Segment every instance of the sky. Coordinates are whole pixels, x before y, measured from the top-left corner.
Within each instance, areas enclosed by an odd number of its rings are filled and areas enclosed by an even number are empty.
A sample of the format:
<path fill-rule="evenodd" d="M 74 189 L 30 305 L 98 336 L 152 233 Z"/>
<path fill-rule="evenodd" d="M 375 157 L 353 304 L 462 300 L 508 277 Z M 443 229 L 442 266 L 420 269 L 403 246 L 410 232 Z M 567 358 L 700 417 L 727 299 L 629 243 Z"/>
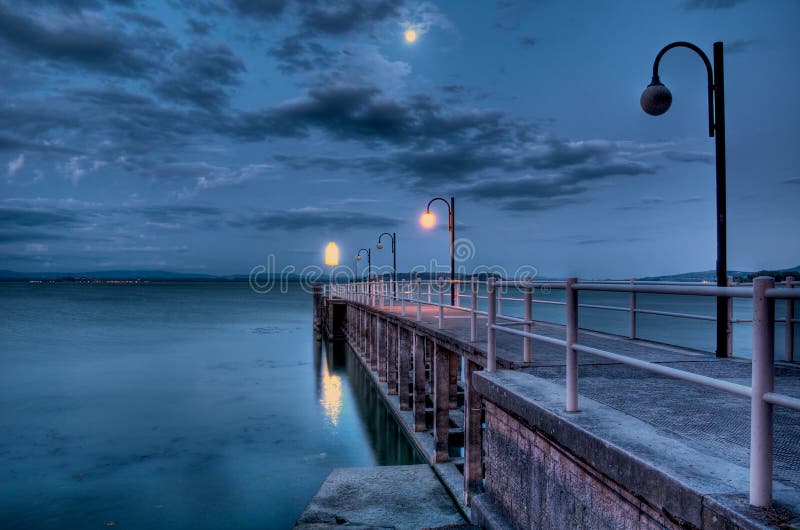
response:
<path fill-rule="evenodd" d="M 800 99 L 793 95 L 800 81 L 799 1 L 671 0 L 658 1 L 445 0 L 260 0 L 0 0 L 0 269 L 23 271 L 165 270 L 210 274 L 240 274 L 264 264 L 280 268 L 322 265 L 326 243 L 336 241 L 344 266 L 360 248 L 372 247 L 373 265 L 391 265 L 390 245 L 374 248 L 379 233 L 396 231 L 398 269 L 426 266 L 438 270 L 448 265 L 447 210 L 441 202 L 433 205 L 438 228 L 424 230 L 418 221 L 430 198 L 455 196 L 459 267 L 467 273 L 480 265 L 532 271 L 544 277 L 624 278 L 714 269 L 716 255 L 714 138 L 708 138 L 706 76 L 701 59 L 688 49 L 672 49 L 661 61 L 660 77 L 673 93 L 672 109 L 658 118 L 644 114 L 638 102 L 659 49 L 676 40 L 691 41 L 711 55 L 713 41 L 724 41 L 728 186 L 728 263 L 734 271 L 800 265 L 800 148 Z"/>

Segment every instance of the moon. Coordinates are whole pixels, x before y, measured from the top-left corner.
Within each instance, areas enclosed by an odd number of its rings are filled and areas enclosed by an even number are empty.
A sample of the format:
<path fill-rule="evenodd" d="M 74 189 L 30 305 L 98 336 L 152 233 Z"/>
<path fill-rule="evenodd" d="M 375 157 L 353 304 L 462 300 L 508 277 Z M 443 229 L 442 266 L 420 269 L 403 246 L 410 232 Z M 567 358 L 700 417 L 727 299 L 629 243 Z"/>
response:
<path fill-rule="evenodd" d="M 405 31 L 404 35 L 406 42 L 411 43 L 415 42 L 417 39 L 418 35 L 416 31 L 412 28 L 410 28 Z"/>

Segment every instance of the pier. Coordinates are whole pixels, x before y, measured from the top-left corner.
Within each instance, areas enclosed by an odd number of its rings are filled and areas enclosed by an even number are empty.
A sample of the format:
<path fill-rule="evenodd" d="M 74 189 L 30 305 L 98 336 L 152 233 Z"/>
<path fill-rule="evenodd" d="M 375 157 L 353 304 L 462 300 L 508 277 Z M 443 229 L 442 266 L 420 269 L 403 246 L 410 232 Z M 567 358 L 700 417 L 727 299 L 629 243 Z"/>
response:
<path fill-rule="evenodd" d="M 794 305 L 800 291 L 761 277 L 751 286 L 680 285 L 651 283 L 583 282 L 573 278 L 562 282 L 505 282 L 493 278 L 461 282 L 451 305 L 444 300 L 451 282 L 368 282 L 315 286 L 315 325 L 330 339 L 345 340 L 370 373 L 403 429 L 473 524 L 488 528 L 744 528 L 789 527 L 800 524 L 800 368 L 792 357 Z M 753 299 L 753 359 L 725 358 L 676 346 L 582 329 L 578 321 L 581 291 L 599 291 L 640 293 Z M 564 289 L 565 325 L 535 321 L 536 289 Z M 788 352 L 774 352 L 775 323 L 786 319 Z M 511 300 L 524 306 L 522 318 L 502 311 Z M 776 318 L 774 303 L 786 299 L 787 315 Z"/>

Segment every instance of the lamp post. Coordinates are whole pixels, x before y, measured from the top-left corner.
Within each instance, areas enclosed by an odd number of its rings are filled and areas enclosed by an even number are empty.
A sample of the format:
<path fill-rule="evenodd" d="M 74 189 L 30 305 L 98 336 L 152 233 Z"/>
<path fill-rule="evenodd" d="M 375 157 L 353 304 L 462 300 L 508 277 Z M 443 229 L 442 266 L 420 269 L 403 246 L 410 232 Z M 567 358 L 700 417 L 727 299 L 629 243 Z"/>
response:
<path fill-rule="evenodd" d="M 452 196 L 449 202 L 440 196 L 430 200 L 427 206 L 426 211 L 420 218 L 421 224 L 426 228 L 432 228 L 435 224 L 435 217 L 430 211 L 431 205 L 436 201 L 440 201 L 447 205 L 448 211 L 448 229 L 450 233 L 450 285 L 451 305 L 455 305 L 455 279 L 454 256 L 455 230 L 455 200 Z"/>
<path fill-rule="evenodd" d="M 709 136 L 715 138 L 716 156 L 716 204 L 717 254 L 716 269 L 717 285 L 724 288 L 727 284 L 726 193 L 725 119 L 724 114 L 724 87 L 723 42 L 713 43 L 713 66 L 707 55 L 697 46 L 688 42 L 678 41 L 665 46 L 657 55 L 654 62 L 652 81 L 642 94 L 640 104 L 646 113 L 655 116 L 665 113 L 671 105 L 672 96 L 669 90 L 661 83 L 658 73 L 659 64 L 664 54 L 672 48 L 681 47 L 688 48 L 698 54 L 704 63 L 707 71 L 708 113 Z M 727 310 L 728 302 L 726 297 L 717 296 L 716 339 L 716 357 L 728 357 L 727 345 Z"/>
<path fill-rule="evenodd" d="M 371 248 L 361 248 L 358 252 L 355 257 L 356 261 L 356 277 L 357 275 L 357 262 L 362 259 L 361 253 L 365 251 L 367 252 L 368 263 L 367 272 L 367 279 L 369 282 L 369 276 L 371 268 Z"/>
<path fill-rule="evenodd" d="M 391 233 L 385 232 L 380 234 L 377 241 L 376 248 L 380 251 L 383 247 L 381 240 L 384 235 L 391 237 L 391 250 L 393 258 L 393 278 L 394 286 L 393 290 L 395 295 L 397 294 L 397 276 L 396 253 L 396 233 Z"/>

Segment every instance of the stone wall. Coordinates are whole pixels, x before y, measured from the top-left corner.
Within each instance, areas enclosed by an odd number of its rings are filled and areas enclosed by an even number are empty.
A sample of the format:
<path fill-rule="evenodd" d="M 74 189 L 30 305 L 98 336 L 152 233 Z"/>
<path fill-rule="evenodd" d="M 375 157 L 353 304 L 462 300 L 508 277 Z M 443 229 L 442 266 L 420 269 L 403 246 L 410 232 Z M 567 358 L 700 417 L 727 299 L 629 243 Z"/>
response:
<path fill-rule="evenodd" d="M 632 495 L 620 486 L 577 460 L 566 450 L 491 402 L 486 402 L 486 428 L 484 436 L 485 466 L 485 495 L 513 528 L 526 529 L 608 528 L 619 529 L 648 529 L 681 528 L 664 515 Z"/>

